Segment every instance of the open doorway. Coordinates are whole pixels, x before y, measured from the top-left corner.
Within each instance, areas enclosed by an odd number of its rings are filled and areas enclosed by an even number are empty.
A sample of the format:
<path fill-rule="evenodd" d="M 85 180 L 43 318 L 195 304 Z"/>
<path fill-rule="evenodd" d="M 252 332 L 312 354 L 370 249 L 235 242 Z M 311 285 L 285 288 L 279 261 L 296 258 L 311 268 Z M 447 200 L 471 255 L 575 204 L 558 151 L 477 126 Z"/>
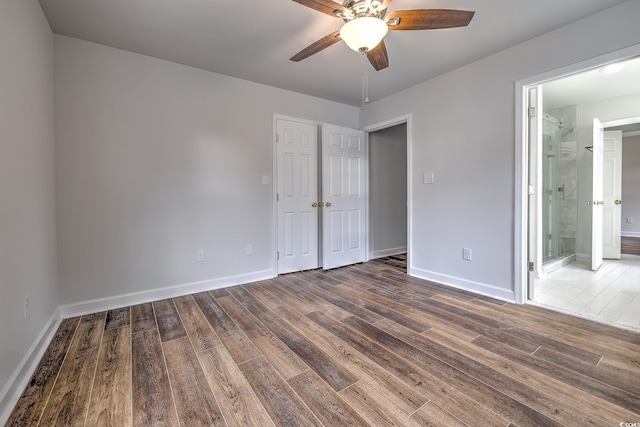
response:
<path fill-rule="evenodd" d="M 616 134 L 631 143 L 636 131 L 631 126 L 640 121 L 640 85 L 625 82 L 624 75 L 609 75 L 605 65 L 616 62 L 622 64 L 632 76 L 638 76 L 640 61 L 632 58 L 639 53 L 628 51 L 602 58 L 600 63 L 594 62 L 571 75 L 566 69 L 555 76 L 549 74 L 522 86 L 525 98 L 533 87 L 538 111 L 530 113 L 527 135 L 537 142 L 523 146 L 524 172 L 522 178 L 525 185 L 520 200 L 524 221 L 521 250 L 527 261 L 529 273 L 520 275 L 528 285 L 522 287 L 522 302 L 537 304 L 579 316 L 633 330 L 640 330 L 640 283 L 637 272 L 640 267 L 640 257 L 636 255 L 613 255 L 605 249 L 605 259 L 602 265 L 594 261 L 602 251 L 602 243 L 596 239 L 603 227 L 610 232 L 607 245 L 617 237 L 618 252 L 620 247 L 620 238 L 634 213 L 628 210 L 622 215 L 619 208 L 626 203 L 625 197 L 618 196 L 610 200 L 594 193 L 599 185 L 606 192 L 622 185 L 622 176 L 632 180 L 640 173 L 631 170 L 616 179 L 609 178 L 611 165 L 605 162 L 605 178 L 598 177 L 596 145 L 594 141 L 594 119 L 601 119 L 605 131 L 621 126 Z M 619 222 L 612 234 L 609 229 L 616 215 L 623 225 L 622 232 Z M 603 145 L 607 151 L 615 138 L 608 134 Z M 640 181 L 630 181 L 626 187 L 638 187 Z M 629 192 L 630 205 L 636 205 Z M 537 131 L 529 132 L 537 123 Z M 617 168 L 624 167 L 619 159 Z M 627 161 L 628 165 L 640 164 Z"/>
<path fill-rule="evenodd" d="M 410 274 L 411 270 L 411 233 L 410 196 L 411 192 L 410 173 L 410 116 L 408 115 L 375 124 L 366 128 L 369 153 L 369 174 L 368 183 L 369 205 L 368 213 L 369 235 L 369 259 L 374 259 Z"/>
<path fill-rule="evenodd" d="M 405 122 L 394 126 L 368 133 L 369 150 L 369 257 L 401 269 L 406 272 L 407 268 L 407 126 Z"/>

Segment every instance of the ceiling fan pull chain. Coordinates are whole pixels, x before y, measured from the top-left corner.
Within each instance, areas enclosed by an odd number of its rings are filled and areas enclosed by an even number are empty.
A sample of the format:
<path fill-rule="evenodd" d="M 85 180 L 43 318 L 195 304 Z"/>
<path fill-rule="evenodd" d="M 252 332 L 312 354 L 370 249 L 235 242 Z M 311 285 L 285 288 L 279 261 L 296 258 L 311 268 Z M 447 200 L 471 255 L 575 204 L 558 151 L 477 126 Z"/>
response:
<path fill-rule="evenodd" d="M 366 52 L 362 52 L 362 57 L 363 71 L 362 78 L 363 76 L 362 87 L 362 100 L 361 109 L 364 109 L 369 100 L 368 95 L 368 80 L 367 63 L 367 59 Z"/>

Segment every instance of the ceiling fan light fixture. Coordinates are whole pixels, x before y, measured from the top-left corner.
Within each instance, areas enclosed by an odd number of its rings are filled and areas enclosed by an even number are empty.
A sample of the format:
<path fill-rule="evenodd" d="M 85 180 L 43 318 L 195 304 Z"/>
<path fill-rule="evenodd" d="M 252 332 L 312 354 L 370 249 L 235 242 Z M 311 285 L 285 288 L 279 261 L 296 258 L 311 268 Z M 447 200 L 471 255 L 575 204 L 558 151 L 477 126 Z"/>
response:
<path fill-rule="evenodd" d="M 388 25 L 382 20 L 375 17 L 359 17 L 345 23 L 340 30 L 340 36 L 353 51 L 364 52 L 369 51 L 376 47 L 388 32 Z"/>

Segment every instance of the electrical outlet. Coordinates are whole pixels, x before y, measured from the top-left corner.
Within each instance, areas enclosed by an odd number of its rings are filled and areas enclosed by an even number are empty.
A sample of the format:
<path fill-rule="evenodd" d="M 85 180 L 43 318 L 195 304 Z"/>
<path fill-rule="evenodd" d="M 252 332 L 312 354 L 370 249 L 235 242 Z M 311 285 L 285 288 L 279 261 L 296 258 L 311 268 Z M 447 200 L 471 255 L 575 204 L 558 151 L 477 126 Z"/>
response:
<path fill-rule="evenodd" d="M 245 254 L 248 256 L 253 255 L 253 246 L 252 244 L 248 244 L 246 245 Z"/>
<path fill-rule="evenodd" d="M 24 306 L 23 304 L 24 309 L 24 313 L 23 315 L 25 320 L 28 319 L 30 312 L 30 298 L 28 294 L 24 296 Z"/>
<path fill-rule="evenodd" d="M 196 262 L 204 262 L 205 260 L 205 250 L 203 249 L 201 249 L 196 251 Z"/>
<path fill-rule="evenodd" d="M 626 223 L 628 224 L 632 224 L 634 223 L 634 219 L 632 218 L 626 218 Z"/>
<path fill-rule="evenodd" d="M 471 261 L 472 257 L 472 250 L 469 248 L 463 248 L 463 260 Z"/>

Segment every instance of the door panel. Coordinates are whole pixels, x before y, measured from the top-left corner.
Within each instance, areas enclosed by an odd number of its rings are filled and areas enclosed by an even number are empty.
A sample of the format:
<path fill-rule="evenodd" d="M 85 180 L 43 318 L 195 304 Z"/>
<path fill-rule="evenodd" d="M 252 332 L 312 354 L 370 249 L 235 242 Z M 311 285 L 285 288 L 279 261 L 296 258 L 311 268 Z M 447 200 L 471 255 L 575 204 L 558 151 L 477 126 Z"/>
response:
<path fill-rule="evenodd" d="M 365 222 L 366 200 L 364 189 L 365 177 L 365 165 L 364 132 L 356 130 L 329 125 L 323 125 L 322 162 L 322 175 L 323 201 L 326 206 L 322 208 L 323 230 L 323 268 L 328 269 L 365 261 L 366 257 L 366 226 Z"/>
<path fill-rule="evenodd" d="M 603 209 L 603 258 L 612 259 L 621 259 L 621 202 L 622 194 L 621 190 L 622 174 L 622 131 L 604 131 L 603 150 L 603 198 L 604 202 Z"/>
<path fill-rule="evenodd" d="M 279 258 L 277 264 L 278 274 L 317 268 L 319 264 L 318 237 L 319 218 L 318 209 L 311 205 L 318 200 L 317 136 L 318 136 L 317 126 L 309 124 L 283 120 L 277 120 L 276 127 L 278 138 L 276 156 L 278 207 L 278 248 Z"/>
<path fill-rule="evenodd" d="M 593 127 L 592 168 L 593 172 L 592 189 L 592 270 L 596 270 L 602 265 L 603 259 L 603 208 L 604 204 L 603 195 L 603 170 L 604 152 L 603 148 L 604 138 L 604 128 L 601 122 L 597 118 L 593 120 Z"/>

